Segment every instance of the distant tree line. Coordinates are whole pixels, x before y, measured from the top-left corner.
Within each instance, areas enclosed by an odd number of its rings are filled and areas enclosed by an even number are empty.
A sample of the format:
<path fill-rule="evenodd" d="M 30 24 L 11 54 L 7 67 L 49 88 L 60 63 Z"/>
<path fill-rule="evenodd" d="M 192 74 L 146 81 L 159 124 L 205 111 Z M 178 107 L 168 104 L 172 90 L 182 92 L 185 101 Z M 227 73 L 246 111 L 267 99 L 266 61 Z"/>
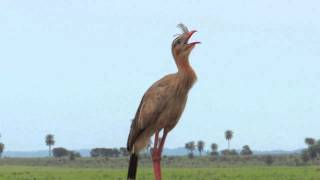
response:
<path fill-rule="evenodd" d="M 249 156 L 254 154 L 248 145 L 244 145 L 241 150 L 242 151 L 238 152 L 234 149 L 225 149 L 220 151 L 220 154 L 218 150 L 218 146 L 216 143 L 212 143 L 211 146 L 211 150 L 210 155 L 214 157 L 215 156 L 223 155 L 224 156 L 233 156 L 238 155 Z M 200 157 L 201 156 L 204 148 L 204 144 L 203 140 L 198 142 L 197 146 L 194 141 L 191 141 L 185 144 L 185 148 L 189 151 L 188 155 L 190 158 L 194 157 L 194 151 L 197 149 L 199 153 Z M 200 142 L 202 143 L 199 144 L 199 142 Z"/>
<path fill-rule="evenodd" d="M 91 158 L 92 157 L 115 157 L 124 156 L 128 156 L 129 153 L 128 152 L 126 148 L 123 147 L 119 149 L 117 148 L 95 148 L 90 151 Z"/>
<path fill-rule="evenodd" d="M 65 148 L 61 147 L 53 148 L 52 150 L 52 147 L 55 143 L 56 142 L 53 134 L 47 134 L 45 137 L 45 144 L 49 147 L 48 152 L 48 156 L 51 157 L 53 153 L 53 157 L 58 158 L 65 157 L 69 157 L 71 161 L 78 157 L 82 157 L 80 153 L 75 151 L 71 151 Z M 90 153 L 91 157 L 111 157 L 128 156 L 129 154 L 126 148 L 124 147 L 122 147 L 118 149 L 116 148 L 95 148 L 91 149 Z M 3 147 L 2 147 L 0 142 L 0 158 L 4 147 L 4 144 Z"/>
<path fill-rule="evenodd" d="M 228 156 L 240 156 L 249 157 L 253 155 L 253 153 L 249 146 L 250 145 L 244 145 L 240 151 L 234 150 L 236 149 L 231 149 L 231 141 L 234 136 L 234 132 L 230 130 L 226 130 L 224 134 L 227 142 L 227 148 L 219 151 L 217 143 L 212 143 L 210 146 L 211 152 L 210 150 L 209 154 L 213 159 L 217 159 L 215 157 L 221 156 L 221 158 Z M 320 141 L 309 137 L 305 139 L 305 143 L 308 147 L 301 152 L 301 158 L 295 159 L 296 163 L 312 161 L 316 159 L 320 160 Z M 69 157 L 70 160 L 73 160 L 78 157 L 81 157 L 80 153 L 75 151 L 71 151 L 67 149 L 62 147 L 52 148 L 56 141 L 53 134 L 47 134 L 45 137 L 45 144 L 49 147 L 48 154 L 50 158 L 52 155 L 57 158 L 65 157 Z M 130 154 L 124 146 L 120 148 L 95 148 L 91 149 L 90 153 L 91 157 L 121 157 L 127 156 Z M 205 148 L 205 142 L 201 140 L 197 141 L 198 142 L 192 141 L 185 143 L 185 147 L 188 151 L 188 157 L 193 159 L 194 155 L 194 151 L 198 151 L 199 155 L 202 156 Z M 268 166 L 269 165 L 273 164 L 275 157 L 270 155 L 262 156 L 262 158 Z M 5 146 L 4 144 L 0 142 L 0 157 L 1 159 Z M 150 141 L 146 150 L 146 154 L 151 150 L 152 142 Z"/>
<path fill-rule="evenodd" d="M 61 147 L 53 148 L 52 150 L 52 147 L 55 143 L 54 135 L 52 134 L 47 134 L 45 137 L 45 144 L 49 147 L 48 152 L 48 156 L 51 157 L 53 153 L 53 157 L 57 158 L 68 157 L 69 157 L 70 160 L 74 160 L 79 157 L 81 157 L 81 154 L 78 152 L 66 149 L 66 148 Z"/>
<path fill-rule="evenodd" d="M 239 153 L 234 149 L 230 149 L 230 143 L 234 133 L 230 130 L 226 130 L 228 131 L 225 131 L 225 139 L 227 140 L 228 144 L 227 149 L 221 150 L 221 155 L 226 156 L 232 156 L 239 155 L 248 156 L 253 155 L 253 153 L 249 146 L 248 145 L 244 145 L 242 149 Z M 188 156 L 188 157 L 193 158 L 194 156 L 194 151 L 197 149 L 199 153 L 200 157 L 201 156 L 205 146 L 205 142 L 201 140 L 200 140 L 196 143 L 193 141 L 188 142 L 185 144 L 185 148 L 189 151 Z M 211 150 L 210 155 L 214 157 L 215 156 L 219 156 L 218 146 L 216 143 L 212 143 L 211 146 Z"/>

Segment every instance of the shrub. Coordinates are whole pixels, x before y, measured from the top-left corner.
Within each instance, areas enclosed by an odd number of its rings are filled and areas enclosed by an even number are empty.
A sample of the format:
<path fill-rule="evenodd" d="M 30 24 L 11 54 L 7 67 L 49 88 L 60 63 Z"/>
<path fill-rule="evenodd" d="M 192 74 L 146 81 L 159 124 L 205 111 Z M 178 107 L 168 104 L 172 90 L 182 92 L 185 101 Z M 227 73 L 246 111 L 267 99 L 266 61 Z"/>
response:
<path fill-rule="evenodd" d="M 264 159 L 265 163 L 269 166 L 271 166 L 273 164 L 274 160 L 272 156 L 271 155 L 267 155 Z"/>
<path fill-rule="evenodd" d="M 221 152 L 222 155 L 227 156 L 237 156 L 238 154 L 238 152 L 234 149 L 230 150 L 227 149 L 223 150 Z"/>
<path fill-rule="evenodd" d="M 81 154 L 79 152 L 73 151 L 69 151 L 69 160 L 73 160 L 72 161 L 76 159 L 77 158 L 81 157 Z"/>
<path fill-rule="evenodd" d="M 309 151 L 308 149 L 304 149 L 302 152 L 301 157 L 302 161 L 306 163 L 307 162 L 310 160 L 310 156 Z"/>
<path fill-rule="evenodd" d="M 69 155 L 69 151 L 66 149 L 62 147 L 56 147 L 58 148 L 54 148 L 53 151 L 53 156 L 56 157 L 65 157 Z"/>
<path fill-rule="evenodd" d="M 90 153 L 91 157 L 117 157 L 119 156 L 121 152 L 118 149 L 114 148 L 113 149 L 109 148 L 95 148 L 91 150 Z"/>
<path fill-rule="evenodd" d="M 213 151 L 209 153 L 211 154 L 209 155 L 214 156 L 219 156 L 219 153 L 217 151 Z"/>
<path fill-rule="evenodd" d="M 248 145 L 247 145 L 243 146 L 243 147 L 240 153 L 240 154 L 246 156 L 252 155 L 253 153 Z"/>

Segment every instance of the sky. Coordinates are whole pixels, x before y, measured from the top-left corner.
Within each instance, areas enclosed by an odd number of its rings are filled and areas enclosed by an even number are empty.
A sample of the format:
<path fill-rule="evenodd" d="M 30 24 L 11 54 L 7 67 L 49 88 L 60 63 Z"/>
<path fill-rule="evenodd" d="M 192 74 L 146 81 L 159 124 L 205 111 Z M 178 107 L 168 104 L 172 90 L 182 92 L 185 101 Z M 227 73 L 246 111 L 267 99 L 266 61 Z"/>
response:
<path fill-rule="evenodd" d="M 171 53 L 170 47 L 175 34 L 180 33 L 176 25 L 181 22 L 198 31 L 191 39 L 203 42 L 193 50 L 190 59 L 191 63 L 197 74 L 198 80 L 190 93 L 186 109 L 177 127 L 169 135 L 165 145 L 169 148 L 182 147 L 188 141 L 205 140 L 207 147 L 214 142 L 222 149 L 228 146 L 223 134 L 228 128 L 235 132 L 230 147 L 239 149 L 247 143 L 253 150 L 272 150 L 276 149 L 293 150 L 305 147 L 304 137 L 320 138 L 319 130 L 320 124 L 320 20 L 320 1 L 281 0 L 259 1 L 261 0 L 221 1 L 216 0 L 154 1 L 89 0 L 23 1 L 4 0 L 0 2 L 0 125 L 1 141 L 5 143 L 7 150 L 33 150 L 46 149 L 44 139 L 46 134 L 51 133 L 55 135 L 56 145 L 72 149 L 125 146 L 131 122 L 143 94 L 151 84 L 165 75 L 177 71 Z"/>

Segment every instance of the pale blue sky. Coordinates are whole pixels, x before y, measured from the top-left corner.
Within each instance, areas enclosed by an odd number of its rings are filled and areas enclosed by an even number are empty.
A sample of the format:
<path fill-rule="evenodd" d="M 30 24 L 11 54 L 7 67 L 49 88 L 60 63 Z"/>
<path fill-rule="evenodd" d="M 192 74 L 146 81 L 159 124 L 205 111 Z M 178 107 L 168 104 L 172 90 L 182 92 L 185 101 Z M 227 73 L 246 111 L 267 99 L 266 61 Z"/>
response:
<path fill-rule="evenodd" d="M 246 143 L 256 150 L 284 149 L 291 150 L 304 147 L 303 141 L 306 136 L 319 138 L 320 117 L 320 3 L 316 1 L 285 0 L 255 1 L 200 1 L 196 0 L 176 1 L 144 1 L 94 0 L 19 1 L 5 0 L 0 2 L 0 131 L 7 150 L 28 150 L 45 149 L 44 136 L 48 133 L 54 133 L 57 142 L 55 146 L 63 146 L 71 149 L 88 148 L 104 146 L 113 147 L 125 146 L 131 120 L 136 110 L 141 97 L 149 86 L 164 75 L 177 71 L 171 55 L 170 46 L 174 34 L 179 33 L 176 24 L 183 22 L 191 29 L 197 29 L 198 33 L 192 38 L 203 43 L 193 50 L 190 60 L 198 75 L 198 81 L 192 90 L 186 110 L 179 124 L 168 137 L 166 147 L 179 147 L 189 140 L 204 140 L 208 143 L 217 142 L 221 148 L 225 148 L 224 131 L 231 128 L 236 134 L 231 143 L 233 148 L 240 148 Z"/>

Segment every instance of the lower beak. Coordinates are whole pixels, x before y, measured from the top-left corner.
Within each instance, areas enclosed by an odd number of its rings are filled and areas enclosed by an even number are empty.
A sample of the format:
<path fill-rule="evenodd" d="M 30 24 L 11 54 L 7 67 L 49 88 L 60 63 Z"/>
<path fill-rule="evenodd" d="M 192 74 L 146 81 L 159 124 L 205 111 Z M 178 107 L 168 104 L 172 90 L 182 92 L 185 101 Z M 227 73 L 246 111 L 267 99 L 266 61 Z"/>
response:
<path fill-rule="evenodd" d="M 187 37 L 188 41 L 192 36 L 192 35 L 198 31 L 194 30 L 192 31 L 190 31 L 188 35 L 188 39 Z M 197 41 L 195 42 L 188 43 L 188 45 L 193 46 L 197 44 L 200 44 L 202 42 Z"/>

